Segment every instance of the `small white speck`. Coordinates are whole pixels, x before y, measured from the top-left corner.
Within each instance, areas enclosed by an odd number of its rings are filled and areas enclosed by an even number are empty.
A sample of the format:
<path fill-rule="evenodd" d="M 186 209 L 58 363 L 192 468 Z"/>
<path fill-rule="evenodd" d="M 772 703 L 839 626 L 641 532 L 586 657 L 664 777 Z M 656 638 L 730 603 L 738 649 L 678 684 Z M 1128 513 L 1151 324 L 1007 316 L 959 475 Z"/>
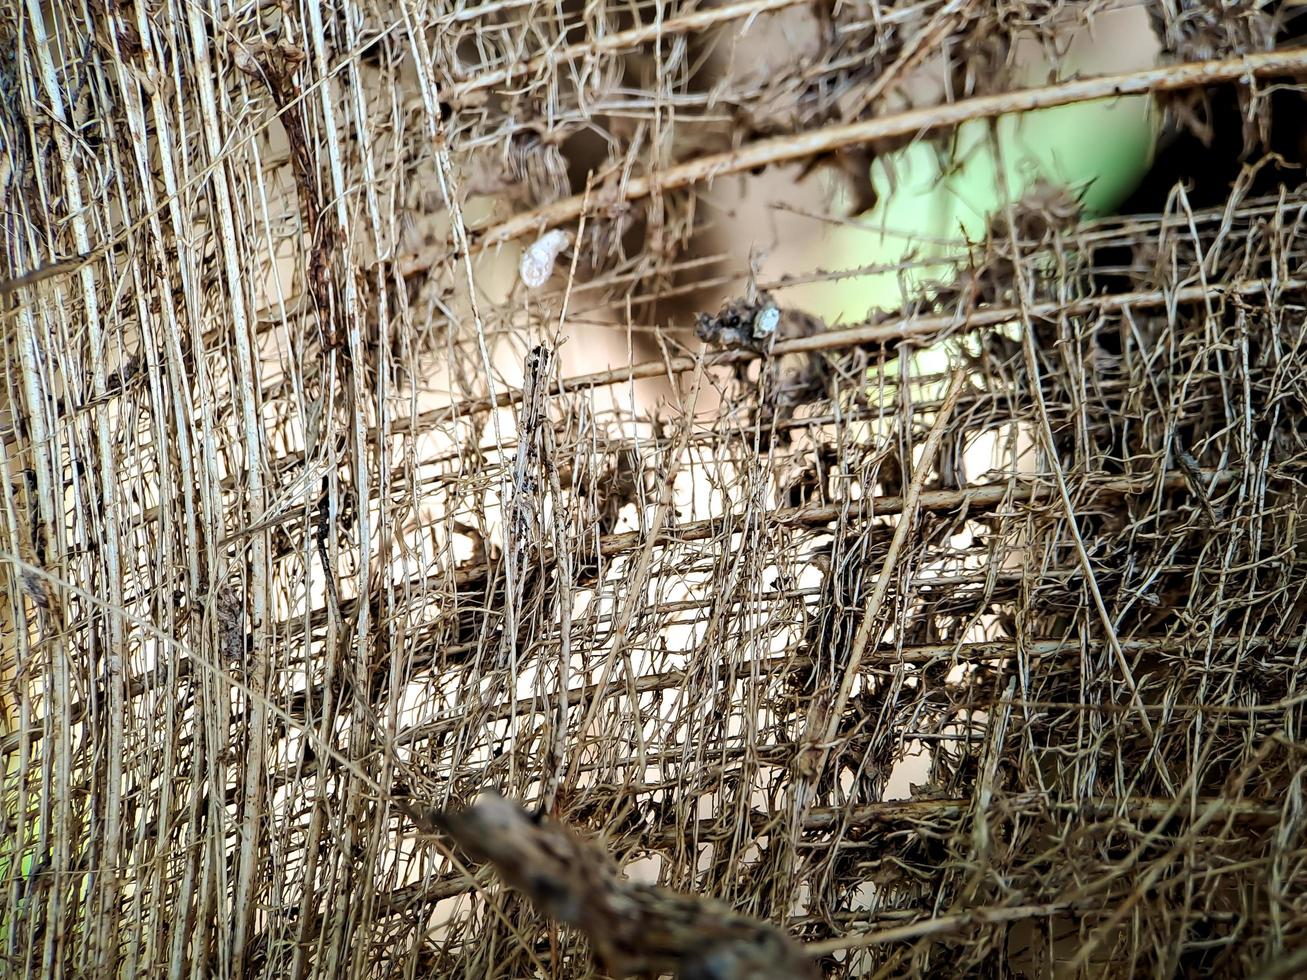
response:
<path fill-rule="evenodd" d="M 572 236 L 564 230 L 554 229 L 544 234 L 522 253 L 519 268 L 519 274 L 522 281 L 528 288 L 538 288 L 546 283 L 552 273 L 558 255 L 572 243 Z"/>
<path fill-rule="evenodd" d="M 754 318 L 752 331 L 754 338 L 761 339 L 775 332 L 778 326 L 780 318 L 780 311 L 776 306 L 768 305 L 757 312 Z"/>

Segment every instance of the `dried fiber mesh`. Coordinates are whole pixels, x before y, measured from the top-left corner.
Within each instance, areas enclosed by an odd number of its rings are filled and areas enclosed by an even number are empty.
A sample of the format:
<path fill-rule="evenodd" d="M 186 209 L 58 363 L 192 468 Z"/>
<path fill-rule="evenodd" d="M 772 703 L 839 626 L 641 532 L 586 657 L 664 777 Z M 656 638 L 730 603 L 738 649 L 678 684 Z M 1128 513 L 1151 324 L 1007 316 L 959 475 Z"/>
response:
<path fill-rule="evenodd" d="M 601 839 L 631 875 L 719 899 L 811 943 L 827 976 L 1004 973 L 1293 975 L 1304 963 L 1303 777 L 1307 415 L 1301 192 L 1255 197 L 1240 183 L 1224 205 L 1077 224 L 1057 192 L 1043 188 L 904 308 L 837 330 L 785 309 L 772 347 L 705 350 L 685 304 L 762 303 L 745 256 L 714 253 L 699 237 L 730 219 L 704 202 L 706 183 L 794 162 L 864 186 L 867 159 L 922 132 L 907 78 L 933 63 L 958 103 L 1007 91 L 1008 54 L 1018 33 L 1057 49 L 1058 31 L 1108 4 L 548 4 L 514 0 L 478 5 L 30 5 L 4 19 L 0 175 L 5 240 L 3 438 L 1 972 L 11 976 L 591 976 L 586 946 L 416 830 L 394 798 L 443 807 L 495 786 Z M 1267 48 L 1262 5 L 1159 5 L 1175 66 Z M 540 291 L 517 281 L 518 248 L 555 226 L 574 236 Z M 1174 85 L 1244 84 L 1296 64 L 1233 60 Z M 611 343 L 617 358 L 568 371 L 583 326 Z M 794 44 L 774 62 L 739 39 L 750 18 Z M 932 374 L 910 355 L 943 343 L 951 372 Z"/>

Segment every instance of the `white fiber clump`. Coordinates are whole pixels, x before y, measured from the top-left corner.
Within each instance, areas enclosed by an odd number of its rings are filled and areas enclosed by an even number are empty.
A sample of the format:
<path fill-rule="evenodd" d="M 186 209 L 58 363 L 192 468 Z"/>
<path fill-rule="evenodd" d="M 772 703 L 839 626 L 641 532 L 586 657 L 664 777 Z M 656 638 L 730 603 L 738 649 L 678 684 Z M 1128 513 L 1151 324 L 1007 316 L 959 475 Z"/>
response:
<path fill-rule="evenodd" d="M 522 253 L 519 269 L 520 279 L 529 288 L 537 288 L 545 284 L 552 273 L 558 255 L 572 243 L 572 236 L 563 230 L 555 229 L 544 234 Z"/>
<path fill-rule="evenodd" d="M 753 322 L 753 337 L 761 339 L 775 332 L 780 320 L 780 311 L 776 306 L 768 305 L 757 312 Z"/>

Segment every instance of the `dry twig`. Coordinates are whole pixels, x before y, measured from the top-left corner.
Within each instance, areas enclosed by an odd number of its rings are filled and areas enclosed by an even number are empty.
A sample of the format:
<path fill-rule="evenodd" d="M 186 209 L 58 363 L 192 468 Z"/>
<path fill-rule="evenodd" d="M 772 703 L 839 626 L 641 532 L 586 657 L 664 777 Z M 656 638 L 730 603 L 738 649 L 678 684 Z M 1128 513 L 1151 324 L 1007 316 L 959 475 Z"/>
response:
<path fill-rule="evenodd" d="M 672 973 L 685 980 L 799 980 L 817 975 L 810 960 L 785 934 L 771 926 L 734 913 L 719 902 L 625 880 L 603 850 L 542 815 L 532 816 L 518 805 L 495 794 L 485 794 L 473 807 L 436 814 L 433 822 L 452 837 L 472 858 L 490 862 L 506 883 L 526 894 L 544 914 L 580 929 L 608 970 L 618 975 Z"/>

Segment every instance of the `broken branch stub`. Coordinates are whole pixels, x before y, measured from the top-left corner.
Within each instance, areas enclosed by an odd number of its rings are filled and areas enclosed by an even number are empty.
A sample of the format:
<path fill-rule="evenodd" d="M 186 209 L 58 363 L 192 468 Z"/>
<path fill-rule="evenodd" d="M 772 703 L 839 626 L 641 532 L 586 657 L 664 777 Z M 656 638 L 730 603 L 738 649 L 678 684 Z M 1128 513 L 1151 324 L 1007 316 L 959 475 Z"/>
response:
<path fill-rule="evenodd" d="M 585 841 L 564 825 L 528 811 L 498 794 L 485 794 L 471 807 L 437 813 L 435 821 L 472 859 L 489 862 L 508 885 L 525 894 L 542 913 L 581 930 L 605 968 L 618 975 L 672 973 L 683 980 L 808 980 L 817 976 L 814 963 L 790 937 L 772 925 L 739 914 L 718 901 L 624 879 L 609 854 L 594 842 Z"/>

